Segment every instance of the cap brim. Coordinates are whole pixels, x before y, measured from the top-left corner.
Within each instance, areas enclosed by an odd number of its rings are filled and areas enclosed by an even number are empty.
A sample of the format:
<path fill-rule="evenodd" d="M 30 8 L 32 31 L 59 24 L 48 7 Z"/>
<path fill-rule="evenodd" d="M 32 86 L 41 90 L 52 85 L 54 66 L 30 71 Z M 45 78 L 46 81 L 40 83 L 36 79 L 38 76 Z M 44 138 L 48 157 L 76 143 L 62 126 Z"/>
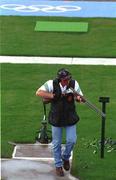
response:
<path fill-rule="evenodd" d="M 60 79 L 65 80 L 70 80 L 72 78 L 69 76 L 65 76 L 67 77 L 63 77 Z"/>

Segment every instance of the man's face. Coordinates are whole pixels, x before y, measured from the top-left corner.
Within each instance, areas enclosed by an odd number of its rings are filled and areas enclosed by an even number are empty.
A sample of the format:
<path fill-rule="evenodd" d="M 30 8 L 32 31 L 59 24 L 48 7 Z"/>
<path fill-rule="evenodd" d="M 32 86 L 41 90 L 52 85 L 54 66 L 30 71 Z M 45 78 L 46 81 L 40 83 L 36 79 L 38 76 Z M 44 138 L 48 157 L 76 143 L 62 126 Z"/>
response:
<path fill-rule="evenodd" d="M 61 85 L 64 86 L 68 86 L 70 80 L 68 79 L 61 79 Z"/>

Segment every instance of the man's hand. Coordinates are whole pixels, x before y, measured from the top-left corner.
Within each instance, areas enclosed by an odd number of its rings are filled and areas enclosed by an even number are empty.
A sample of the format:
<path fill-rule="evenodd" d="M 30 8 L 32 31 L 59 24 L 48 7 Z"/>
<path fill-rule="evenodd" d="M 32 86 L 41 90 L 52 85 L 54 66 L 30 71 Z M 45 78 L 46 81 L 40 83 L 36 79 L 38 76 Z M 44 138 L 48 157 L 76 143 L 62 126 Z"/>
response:
<path fill-rule="evenodd" d="M 76 96 L 75 99 L 76 101 L 82 103 L 83 102 L 84 104 L 85 101 L 83 97 L 81 96 Z"/>

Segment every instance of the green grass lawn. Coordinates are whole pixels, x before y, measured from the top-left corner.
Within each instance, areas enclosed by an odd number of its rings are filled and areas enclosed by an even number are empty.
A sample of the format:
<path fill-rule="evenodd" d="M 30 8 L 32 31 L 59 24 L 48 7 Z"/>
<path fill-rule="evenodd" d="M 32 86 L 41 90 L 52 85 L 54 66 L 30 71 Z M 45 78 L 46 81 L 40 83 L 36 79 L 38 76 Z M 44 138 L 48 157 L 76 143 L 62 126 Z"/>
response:
<path fill-rule="evenodd" d="M 18 143 L 34 143 L 36 131 L 40 128 L 43 117 L 43 110 L 42 103 L 40 98 L 35 96 L 35 92 L 38 87 L 45 81 L 49 79 L 53 79 L 56 75 L 57 70 L 64 65 L 55 65 L 23 64 L 1 64 L 1 80 L 2 84 L 1 93 L 1 118 L 2 120 L 1 125 L 2 129 L 1 138 L 2 136 L 1 143 L 2 157 L 6 158 L 6 157 L 10 158 L 12 154 L 13 149 L 12 145 L 8 145 L 8 141 L 12 141 Z M 100 160 L 100 150 L 97 150 L 97 154 L 93 154 L 94 148 L 90 147 L 87 147 L 86 143 L 93 141 L 94 137 L 100 140 L 101 128 L 101 118 L 97 116 L 95 112 L 92 111 L 87 107 L 83 104 L 77 104 L 77 108 L 81 119 L 77 125 L 78 135 L 78 142 L 75 147 L 74 151 L 72 169 L 72 174 L 78 177 L 82 180 L 115 180 L 116 176 L 116 150 L 108 153 L 106 148 L 105 151 L 105 158 Z M 100 96 L 110 96 L 110 102 L 107 106 L 106 131 L 106 137 L 110 137 L 115 140 L 116 138 L 116 125 L 115 121 L 116 99 L 116 70 L 115 66 L 91 66 L 69 65 L 65 65 L 64 67 L 69 69 L 73 75 L 73 78 L 77 79 L 83 92 L 86 97 L 98 107 L 101 108 L 101 105 L 98 101 Z M 50 109 L 48 104 L 47 111 Z"/>
<path fill-rule="evenodd" d="M 115 46 L 116 42 L 116 19 L 114 18 L 75 18 L 53 17 L 28 17 L 4 16 L 0 16 L 0 23 L 1 27 L 0 34 L 1 39 L 0 46 L 0 55 L 16 55 L 39 56 L 54 56 L 87 57 L 116 57 L 116 50 Z M 89 22 L 89 29 L 87 33 L 82 33 L 60 32 L 35 32 L 34 29 L 37 21 L 58 21 L 81 22 Z"/>

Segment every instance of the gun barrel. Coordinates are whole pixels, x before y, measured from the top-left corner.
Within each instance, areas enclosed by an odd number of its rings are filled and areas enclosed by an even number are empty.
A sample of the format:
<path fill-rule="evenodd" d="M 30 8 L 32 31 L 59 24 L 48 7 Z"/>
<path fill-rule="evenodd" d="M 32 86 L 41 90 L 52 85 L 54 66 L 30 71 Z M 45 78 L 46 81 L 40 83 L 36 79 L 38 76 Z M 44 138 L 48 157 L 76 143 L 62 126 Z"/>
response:
<path fill-rule="evenodd" d="M 86 105 L 100 115 L 100 116 L 105 117 L 107 115 L 104 113 L 94 105 L 87 100 L 85 102 Z"/>
<path fill-rule="evenodd" d="M 83 101 L 87 106 L 93 110 L 98 114 L 103 117 L 104 117 L 107 115 L 104 113 L 94 105 L 83 96 L 81 95 L 72 88 L 70 88 L 73 92 L 75 95 L 80 96 L 83 100 Z"/>

